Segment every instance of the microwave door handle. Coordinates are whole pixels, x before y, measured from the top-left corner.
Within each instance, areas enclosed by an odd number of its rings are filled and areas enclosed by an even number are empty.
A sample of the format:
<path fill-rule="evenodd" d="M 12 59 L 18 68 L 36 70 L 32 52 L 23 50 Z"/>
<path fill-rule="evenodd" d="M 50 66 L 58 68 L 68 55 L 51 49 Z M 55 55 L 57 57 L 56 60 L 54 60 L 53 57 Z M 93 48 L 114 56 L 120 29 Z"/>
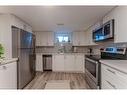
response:
<path fill-rule="evenodd" d="M 113 27 L 114 23 L 113 25 L 114 21 L 110 21 L 110 36 L 111 38 L 114 34 L 113 28 L 114 26 Z"/>

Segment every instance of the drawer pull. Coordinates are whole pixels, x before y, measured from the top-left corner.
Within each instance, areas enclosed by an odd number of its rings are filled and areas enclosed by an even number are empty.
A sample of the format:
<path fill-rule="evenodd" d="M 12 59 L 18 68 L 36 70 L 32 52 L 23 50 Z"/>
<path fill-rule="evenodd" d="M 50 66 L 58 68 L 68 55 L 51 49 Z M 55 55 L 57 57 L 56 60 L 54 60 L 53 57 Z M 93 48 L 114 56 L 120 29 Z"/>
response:
<path fill-rule="evenodd" d="M 111 83 L 108 81 L 106 81 L 109 85 L 115 89 L 116 89 L 116 86 Z"/>
<path fill-rule="evenodd" d="M 109 69 L 107 69 L 108 71 L 114 74 L 117 74 L 115 72 Z"/>

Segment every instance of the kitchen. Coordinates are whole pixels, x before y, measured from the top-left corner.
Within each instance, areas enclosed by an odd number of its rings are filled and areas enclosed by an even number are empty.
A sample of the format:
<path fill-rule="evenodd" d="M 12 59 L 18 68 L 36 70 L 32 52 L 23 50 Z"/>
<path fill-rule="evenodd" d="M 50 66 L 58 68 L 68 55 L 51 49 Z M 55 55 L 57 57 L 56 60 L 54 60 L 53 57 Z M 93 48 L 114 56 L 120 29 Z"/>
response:
<path fill-rule="evenodd" d="M 51 7 L 45 6 L 0 6 L 0 30 L 1 28 L 0 37 L 0 77 L 0 89 L 84 89 L 126 89 L 127 78 L 127 64 L 126 66 L 127 58 L 127 38 L 125 34 L 127 22 L 126 18 L 127 14 L 127 6 L 64 6 L 55 6 Z"/>

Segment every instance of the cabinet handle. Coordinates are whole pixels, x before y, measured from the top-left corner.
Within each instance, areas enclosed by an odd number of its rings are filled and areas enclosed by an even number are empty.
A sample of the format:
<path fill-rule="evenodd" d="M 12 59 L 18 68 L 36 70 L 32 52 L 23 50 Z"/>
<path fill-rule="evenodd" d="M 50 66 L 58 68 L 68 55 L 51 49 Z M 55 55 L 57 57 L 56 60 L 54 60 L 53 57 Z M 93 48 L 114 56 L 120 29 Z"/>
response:
<path fill-rule="evenodd" d="M 106 80 L 106 81 L 109 85 L 115 89 L 116 89 L 116 86 L 114 85 L 110 82 Z"/>
<path fill-rule="evenodd" d="M 3 69 L 6 70 L 8 68 L 5 66 L 3 66 Z"/>
<path fill-rule="evenodd" d="M 108 71 L 114 74 L 117 74 L 115 72 L 109 69 L 107 69 Z"/>

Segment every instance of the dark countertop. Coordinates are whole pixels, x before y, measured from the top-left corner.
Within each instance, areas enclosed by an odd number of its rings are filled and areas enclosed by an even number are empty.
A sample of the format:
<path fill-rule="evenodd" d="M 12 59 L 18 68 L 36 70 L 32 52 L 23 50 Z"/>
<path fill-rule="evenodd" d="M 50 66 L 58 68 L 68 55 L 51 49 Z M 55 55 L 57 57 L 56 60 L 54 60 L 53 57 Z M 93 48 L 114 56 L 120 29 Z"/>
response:
<path fill-rule="evenodd" d="M 84 55 L 88 58 L 90 58 L 94 60 L 98 61 L 102 58 L 101 57 L 100 55 Z"/>

